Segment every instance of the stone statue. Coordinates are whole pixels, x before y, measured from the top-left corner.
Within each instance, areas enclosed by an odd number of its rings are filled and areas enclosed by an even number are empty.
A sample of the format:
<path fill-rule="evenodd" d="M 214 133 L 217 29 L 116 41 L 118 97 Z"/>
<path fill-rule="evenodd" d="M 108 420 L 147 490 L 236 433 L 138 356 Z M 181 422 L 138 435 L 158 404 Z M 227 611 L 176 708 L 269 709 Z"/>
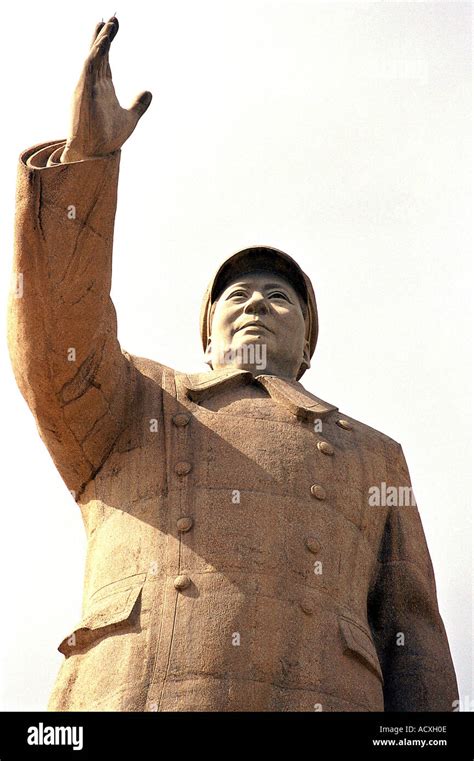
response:
<path fill-rule="evenodd" d="M 450 652 L 438 605 L 432 565 L 401 445 L 306 391 L 299 380 L 310 364 L 318 333 L 316 301 L 310 280 L 288 254 L 262 245 L 239 252 L 223 262 L 205 293 L 199 324 L 208 372 L 188 374 L 122 351 L 117 339 L 115 310 L 110 298 L 113 232 L 121 148 L 152 100 L 149 91 L 139 96 L 130 110 L 122 109 L 115 95 L 108 55 L 119 24 L 114 17 L 98 26 L 74 97 L 70 135 L 64 142 L 36 145 L 23 153 L 19 163 L 14 271 L 23 288 L 10 298 L 9 346 L 16 379 L 58 470 L 80 508 L 88 539 L 82 617 L 58 645 L 64 658 L 47 708 L 62 711 L 451 711 L 458 694 Z"/>

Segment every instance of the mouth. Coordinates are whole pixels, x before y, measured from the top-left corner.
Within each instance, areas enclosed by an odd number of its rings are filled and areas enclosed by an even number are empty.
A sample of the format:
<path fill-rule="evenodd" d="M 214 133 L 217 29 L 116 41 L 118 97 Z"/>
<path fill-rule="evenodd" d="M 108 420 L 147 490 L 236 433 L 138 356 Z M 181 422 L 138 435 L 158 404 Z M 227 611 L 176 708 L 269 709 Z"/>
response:
<path fill-rule="evenodd" d="M 258 329 L 263 329 L 268 331 L 269 332 L 273 332 L 266 326 L 261 322 L 257 321 L 253 321 L 247 323 L 239 328 L 238 328 L 236 332 L 249 328 Z"/>

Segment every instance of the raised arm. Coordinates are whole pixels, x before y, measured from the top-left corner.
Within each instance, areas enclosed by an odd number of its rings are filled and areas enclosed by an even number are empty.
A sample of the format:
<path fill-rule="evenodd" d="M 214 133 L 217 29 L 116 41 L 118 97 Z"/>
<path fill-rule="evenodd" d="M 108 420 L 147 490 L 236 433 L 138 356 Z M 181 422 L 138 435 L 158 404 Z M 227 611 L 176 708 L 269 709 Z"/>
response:
<path fill-rule="evenodd" d="M 121 144 L 128 138 L 152 99 L 148 92 L 139 96 L 130 110 L 122 109 L 115 95 L 108 59 L 110 45 L 118 29 L 118 22 L 113 17 L 108 23 L 97 26 L 90 51 L 74 94 L 70 134 L 68 140 L 35 147 L 22 154 L 18 171 L 14 271 L 17 287 L 11 291 L 9 310 L 9 349 L 17 383 L 35 417 L 39 431 L 68 487 L 78 495 L 100 468 L 127 422 L 133 397 L 133 368 L 118 344 L 115 312 L 110 296 L 113 235 Z"/>

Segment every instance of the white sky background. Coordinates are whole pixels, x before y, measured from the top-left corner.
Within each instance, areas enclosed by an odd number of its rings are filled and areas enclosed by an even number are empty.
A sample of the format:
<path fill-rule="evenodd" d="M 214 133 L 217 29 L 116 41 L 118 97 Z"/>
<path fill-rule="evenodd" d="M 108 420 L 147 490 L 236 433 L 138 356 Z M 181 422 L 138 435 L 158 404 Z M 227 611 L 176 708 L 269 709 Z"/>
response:
<path fill-rule="evenodd" d="M 112 46 L 111 63 L 117 93 L 125 106 L 144 88 L 153 91 L 154 101 L 123 150 L 115 240 L 113 291 L 123 348 L 182 370 L 204 370 L 198 327 L 199 307 L 207 282 L 222 260 L 243 246 L 266 242 L 290 253 L 313 279 L 320 315 L 320 336 L 312 367 L 301 380 L 308 390 L 403 443 L 435 570 L 440 605 L 455 662 L 461 695 L 472 697 L 472 546 L 470 492 L 470 189 L 471 170 L 470 7 L 467 3 L 267 1 L 260 0 L 117 3 L 17 2 L 3 7 L 2 68 L 1 296 L 6 302 L 6 284 L 10 276 L 16 163 L 19 152 L 37 142 L 66 138 L 70 100 L 96 21 L 117 11 L 121 29 Z M 15 385 L 5 346 L 1 341 L 3 505 L 0 557 L 3 623 L 0 629 L 0 710 L 44 710 L 62 658 L 56 647 L 80 617 L 85 539 L 80 515 L 37 433 L 32 416 Z"/>

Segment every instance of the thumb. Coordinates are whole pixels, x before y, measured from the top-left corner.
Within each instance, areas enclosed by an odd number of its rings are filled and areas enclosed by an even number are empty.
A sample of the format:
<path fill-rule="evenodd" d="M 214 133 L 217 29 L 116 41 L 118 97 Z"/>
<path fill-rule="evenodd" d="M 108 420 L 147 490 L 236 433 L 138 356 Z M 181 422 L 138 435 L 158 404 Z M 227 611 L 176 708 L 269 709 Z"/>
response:
<path fill-rule="evenodd" d="M 144 91 L 136 97 L 132 105 L 128 110 L 132 113 L 136 115 L 137 121 L 143 115 L 148 108 L 151 102 L 152 98 L 152 93 L 148 91 Z"/>

